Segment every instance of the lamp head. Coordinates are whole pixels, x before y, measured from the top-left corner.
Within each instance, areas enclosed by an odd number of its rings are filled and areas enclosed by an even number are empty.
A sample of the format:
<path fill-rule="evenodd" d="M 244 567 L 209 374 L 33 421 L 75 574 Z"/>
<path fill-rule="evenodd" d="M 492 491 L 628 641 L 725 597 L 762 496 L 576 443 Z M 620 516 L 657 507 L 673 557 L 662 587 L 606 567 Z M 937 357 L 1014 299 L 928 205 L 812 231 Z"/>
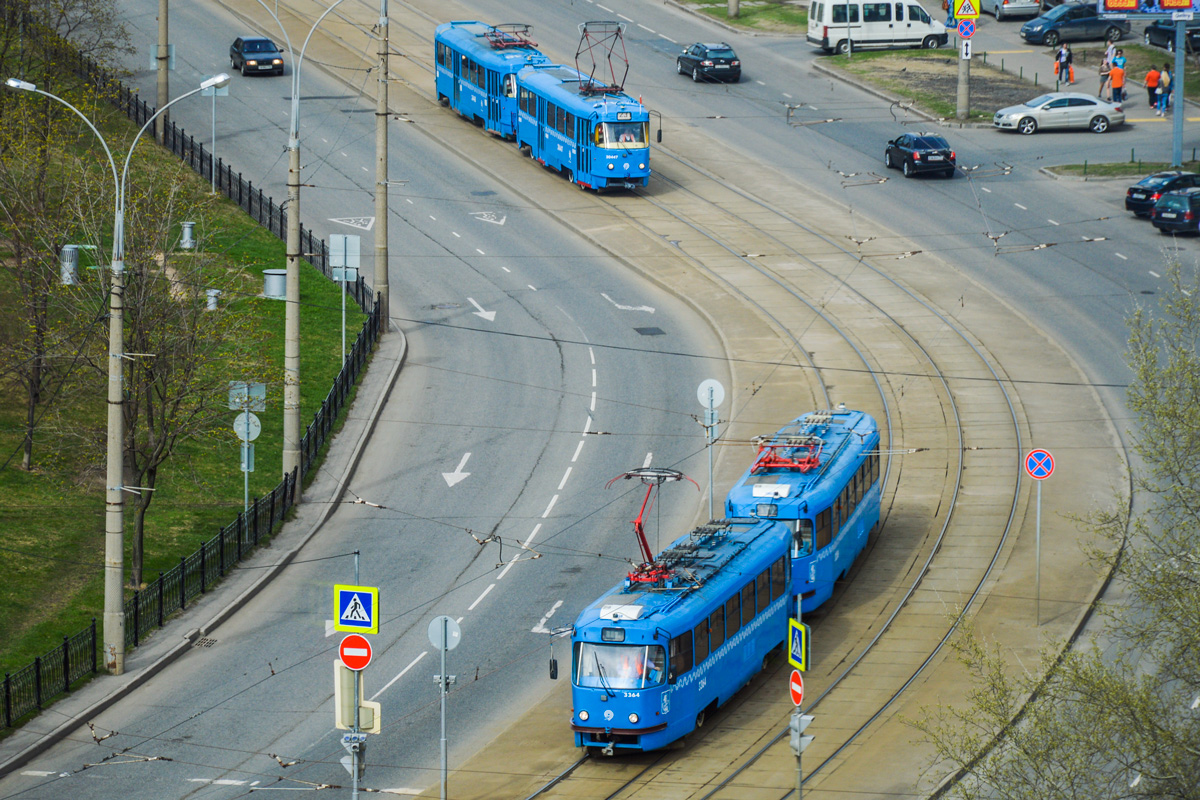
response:
<path fill-rule="evenodd" d="M 29 82 L 14 78 L 10 78 L 6 80 L 6 85 L 12 88 L 27 91 L 32 91 L 36 89 L 36 85 Z"/>
<path fill-rule="evenodd" d="M 228 73 L 221 73 L 203 81 L 200 85 L 200 89 L 206 89 L 212 87 L 222 88 L 229 85 L 231 78 Z"/>

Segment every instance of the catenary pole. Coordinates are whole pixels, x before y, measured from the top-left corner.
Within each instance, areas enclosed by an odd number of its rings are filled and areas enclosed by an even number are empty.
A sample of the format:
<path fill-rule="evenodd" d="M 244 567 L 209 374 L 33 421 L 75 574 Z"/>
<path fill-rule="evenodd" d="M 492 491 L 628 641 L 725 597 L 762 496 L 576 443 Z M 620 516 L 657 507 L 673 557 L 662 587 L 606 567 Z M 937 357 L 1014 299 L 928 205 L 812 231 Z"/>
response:
<path fill-rule="evenodd" d="M 159 0 L 158 23 L 158 36 L 156 60 L 157 108 L 162 109 L 168 104 L 169 96 L 169 65 L 168 0 Z M 165 131 L 168 119 L 165 113 L 156 124 L 156 140 L 161 145 L 165 140 Z"/>
<path fill-rule="evenodd" d="M 375 203 L 375 262 L 373 288 L 378 304 L 378 335 L 386 333 L 389 323 L 389 307 L 390 293 L 388 269 L 388 135 L 389 31 L 389 24 L 387 0 L 381 0 L 379 26 L 379 75 L 376 116 L 376 180 Z"/>

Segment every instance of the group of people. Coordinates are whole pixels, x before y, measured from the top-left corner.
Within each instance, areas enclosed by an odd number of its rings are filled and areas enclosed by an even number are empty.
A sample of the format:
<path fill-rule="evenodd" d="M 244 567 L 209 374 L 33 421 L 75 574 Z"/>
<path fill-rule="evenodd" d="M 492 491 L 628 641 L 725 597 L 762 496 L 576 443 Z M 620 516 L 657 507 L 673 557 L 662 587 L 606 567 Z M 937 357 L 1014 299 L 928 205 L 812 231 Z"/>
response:
<path fill-rule="evenodd" d="M 1099 67 L 1100 87 L 1098 97 L 1114 103 L 1124 102 L 1128 97 L 1126 90 L 1127 81 L 1126 68 L 1127 61 L 1123 51 L 1110 42 L 1106 48 L 1104 58 Z M 1170 107 L 1173 90 L 1173 77 L 1170 64 L 1164 64 L 1160 71 L 1156 66 L 1151 66 L 1145 77 L 1144 82 L 1148 95 L 1148 104 L 1155 109 L 1158 116 L 1164 116 Z M 1056 57 L 1056 62 L 1059 66 L 1059 78 L 1063 78 L 1064 49 L 1066 51 L 1065 62 L 1069 67 L 1071 60 L 1069 45 L 1063 45 Z"/>
<path fill-rule="evenodd" d="M 1160 71 L 1152 65 L 1145 78 L 1145 86 L 1147 90 L 1149 104 L 1155 108 L 1157 116 L 1165 116 L 1170 106 L 1173 87 L 1173 77 L 1170 72 L 1170 65 L 1165 63 Z"/>

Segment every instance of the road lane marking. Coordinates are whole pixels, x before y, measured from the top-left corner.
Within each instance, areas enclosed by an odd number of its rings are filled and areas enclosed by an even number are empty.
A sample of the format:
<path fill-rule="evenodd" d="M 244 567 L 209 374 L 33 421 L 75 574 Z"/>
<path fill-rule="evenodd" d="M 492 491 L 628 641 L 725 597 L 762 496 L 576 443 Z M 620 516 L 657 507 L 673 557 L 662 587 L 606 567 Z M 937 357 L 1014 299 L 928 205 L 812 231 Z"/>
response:
<path fill-rule="evenodd" d="M 568 480 L 572 470 L 572 467 L 569 466 L 566 470 L 562 479 L 561 480 L 557 490 L 560 491 L 564 488 L 567 481 Z"/>
<path fill-rule="evenodd" d="M 408 664 L 405 668 L 373 695 L 368 699 L 373 701 L 410 670 L 423 658 L 427 655 L 428 651 L 423 651 Z"/>
<path fill-rule="evenodd" d="M 1161 276 L 1157 273 L 1156 272 L 1151 270 L 1149 273 L 1152 276 L 1156 278 L 1161 278 Z"/>
<path fill-rule="evenodd" d="M 592 391 L 591 396 L 591 400 L 589 410 L 594 413 L 595 410 L 597 393 L 594 391 Z"/>
<path fill-rule="evenodd" d="M 528 288 L 535 292 L 538 291 L 536 287 L 531 284 L 527 284 Z"/>
<path fill-rule="evenodd" d="M 652 34 L 657 33 L 654 30 L 649 28 L 642 24 L 638 23 L 638 27 L 643 29 Z"/>
<path fill-rule="evenodd" d="M 551 499 L 542 515 L 541 515 L 543 519 L 547 517 L 559 498 L 559 494 L 555 494 Z"/>
<path fill-rule="evenodd" d="M 987 193 L 991 193 L 993 192 L 989 189 L 985 187 L 980 187 L 982 191 Z"/>
<path fill-rule="evenodd" d="M 480 254 L 481 255 L 486 255 L 485 252 L 478 248 L 476 248 L 476 252 Z"/>
<path fill-rule="evenodd" d="M 1124 260 L 1128 260 L 1127 257 L 1122 254 L 1116 251 L 1115 255 L 1121 259 Z"/>
<path fill-rule="evenodd" d="M 632 19 L 622 14 L 618 13 L 617 16 L 629 22 L 630 22 L 634 21 Z"/>
<path fill-rule="evenodd" d="M 1017 203 L 1013 203 L 1015 204 L 1013 205 L 1022 210 L 1029 210 L 1024 205 Z"/>
<path fill-rule="evenodd" d="M 414 204 L 413 203 L 412 199 L 406 198 L 405 197 L 406 201 L 410 204 Z"/>
<path fill-rule="evenodd" d="M 590 431 L 593 420 L 591 415 L 589 415 L 586 422 L 583 432 L 586 436 Z"/>
<path fill-rule="evenodd" d="M 647 453 L 643 464 L 643 468 L 648 468 L 651 464 L 653 455 L 652 451 Z"/>
<path fill-rule="evenodd" d="M 791 99 L 792 99 L 793 96 L 790 94 L 786 93 L 782 93 L 784 97 Z"/>
<path fill-rule="evenodd" d="M 1057 221 L 1048 218 L 1047 221 L 1051 224 L 1057 226 L 1061 225 Z"/>
<path fill-rule="evenodd" d="M 563 600 L 558 600 L 553 605 L 549 611 L 544 615 L 536 626 L 531 629 L 531 632 L 538 633 L 550 633 L 551 631 L 545 627 L 545 624 L 563 604 Z"/>
<path fill-rule="evenodd" d="M 660 33 L 658 36 L 674 44 L 677 44 L 676 40 L 673 39 L 667 36 Z"/>
<path fill-rule="evenodd" d="M 434 215 L 429 215 L 429 218 L 434 221 L 436 221 L 436 217 L 432 216 Z"/>
<path fill-rule="evenodd" d="M 764 82 L 760 80 L 756 80 L 755 83 L 759 85 L 765 86 L 765 84 Z"/>
<path fill-rule="evenodd" d="M 37 777 L 47 777 L 54 774 L 54 771 L 36 770 L 27 770 L 20 773 L 23 775 Z"/>
<path fill-rule="evenodd" d="M 325 637 L 329 637 L 335 633 L 335 627 L 334 629 L 335 622 L 331 619 L 327 619 L 325 622 Z"/>
<path fill-rule="evenodd" d="M 589 346 L 588 350 L 592 366 L 593 364 L 594 366 L 596 362 L 593 348 Z"/>
<path fill-rule="evenodd" d="M 594 389 L 597 385 L 597 371 L 594 367 L 592 370 L 592 386 Z"/>
<path fill-rule="evenodd" d="M 584 440 L 581 439 L 578 443 L 574 455 L 571 459 L 572 463 L 576 462 L 581 452 L 582 448 L 584 444 Z"/>
<path fill-rule="evenodd" d="M 601 4 L 597 3 L 598 8 L 599 8 L 610 13 L 615 13 L 612 9 L 605 6 Z"/>
<path fill-rule="evenodd" d="M 505 267 L 502 266 L 502 268 L 505 272 L 510 273 L 511 273 L 511 270 L 509 268 Z"/>
<path fill-rule="evenodd" d="M 457 238 L 461 238 L 461 235 L 454 231 L 452 231 L 452 234 Z"/>
<path fill-rule="evenodd" d="M 479 604 L 490 592 L 495 587 L 496 583 L 491 583 L 476 599 L 468 608 L 468 611 L 473 611 Z"/>

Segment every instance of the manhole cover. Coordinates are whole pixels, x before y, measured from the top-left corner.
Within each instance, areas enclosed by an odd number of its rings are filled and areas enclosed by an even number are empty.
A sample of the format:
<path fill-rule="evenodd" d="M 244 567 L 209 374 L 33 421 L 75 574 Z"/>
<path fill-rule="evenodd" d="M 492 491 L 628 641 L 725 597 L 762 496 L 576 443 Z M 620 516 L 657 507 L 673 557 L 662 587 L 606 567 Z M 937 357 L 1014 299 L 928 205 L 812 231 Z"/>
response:
<path fill-rule="evenodd" d="M 216 639 L 208 638 L 199 638 L 194 644 L 195 647 L 199 647 L 206 648 L 212 647 L 217 641 Z"/>
<path fill-rule="evenodd" d="M 639 327 L 634 329 L 638 334 L 645 336 L 658 336 L 665 335 L 665 333 L 661 328 L 655 327 Z"/>

